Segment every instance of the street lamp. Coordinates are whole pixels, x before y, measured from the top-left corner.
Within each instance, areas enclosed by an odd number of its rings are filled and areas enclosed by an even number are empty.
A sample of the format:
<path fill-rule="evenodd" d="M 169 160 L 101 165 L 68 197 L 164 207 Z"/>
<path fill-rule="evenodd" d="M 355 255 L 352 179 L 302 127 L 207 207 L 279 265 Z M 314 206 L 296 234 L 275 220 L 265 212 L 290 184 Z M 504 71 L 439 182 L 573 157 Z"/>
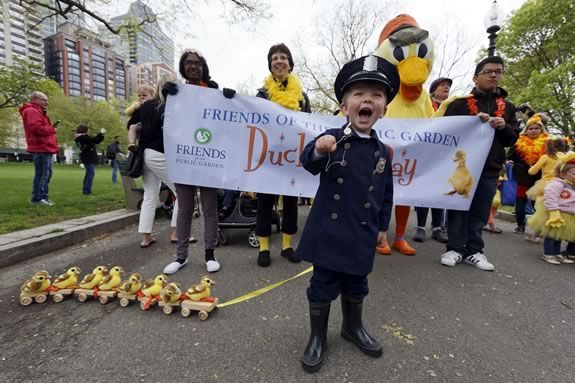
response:
<path fill-rule="evenodd" d="M 504 17 L 503 11 L 499 7 L 496 0 L 494 0 L 492 5 L 485 17 L 484 23 L 486 30 L 489 35 L 489 39 L 488 56 L 490 57 L 495 55 L 495 52 L 497 33 L 501 28 Z"/>

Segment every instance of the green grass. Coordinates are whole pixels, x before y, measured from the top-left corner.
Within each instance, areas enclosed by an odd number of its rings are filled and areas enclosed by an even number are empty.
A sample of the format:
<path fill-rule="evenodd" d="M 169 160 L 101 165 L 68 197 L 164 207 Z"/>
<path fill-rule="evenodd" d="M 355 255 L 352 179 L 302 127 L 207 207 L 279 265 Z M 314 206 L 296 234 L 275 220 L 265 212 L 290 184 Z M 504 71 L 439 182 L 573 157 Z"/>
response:
<path fill-rule="evenodd" d="M 0 234 L 23 230 L 76 218 L 97 214 L 118 209 L 125 208 L 123 188 L 121 184 L 113 186 L 111 182 L 112 166 L 98 166 L 93 185 L 92 195 L 82 195 L 82 184 L 85 170 L 76 165 L 54 164 L 53 175 L 49 185 L 49 198 L 56 204 L 52 206 L 33 206 L 30 202 L 34 168 L 32 163 L 0 163 Z M 120 174 L 118 178 L 120 183 Z"/>

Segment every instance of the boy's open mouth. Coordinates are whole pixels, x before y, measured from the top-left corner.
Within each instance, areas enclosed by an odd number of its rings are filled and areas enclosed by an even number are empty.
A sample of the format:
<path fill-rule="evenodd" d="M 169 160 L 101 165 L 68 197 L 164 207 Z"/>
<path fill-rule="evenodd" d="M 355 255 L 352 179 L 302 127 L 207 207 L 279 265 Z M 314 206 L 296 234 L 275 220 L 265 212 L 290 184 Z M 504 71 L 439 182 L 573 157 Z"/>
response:
<path fill-rule="evenodd" d="M 369 108 L 365 107 L 367 108 L 364 108 L 360 109 L 358 114 L 360 118 L 370 118 L 373 113 L 373 111 Z"/>

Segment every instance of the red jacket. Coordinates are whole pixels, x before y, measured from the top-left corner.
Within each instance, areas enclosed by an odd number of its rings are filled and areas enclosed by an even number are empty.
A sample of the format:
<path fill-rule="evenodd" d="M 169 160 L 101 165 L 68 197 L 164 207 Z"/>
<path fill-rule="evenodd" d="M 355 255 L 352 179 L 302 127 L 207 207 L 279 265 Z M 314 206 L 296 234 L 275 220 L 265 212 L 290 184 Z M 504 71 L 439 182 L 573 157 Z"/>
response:
<path fill-rule="evenodd" d="M 27 102 L 18 110 L 22 117 L 27 144 L 27 151 L 31 153 L 58 153 L 58 146 L 56 134 L 56 130 L 52 125 L 49 118 L 39 105 Z"/>

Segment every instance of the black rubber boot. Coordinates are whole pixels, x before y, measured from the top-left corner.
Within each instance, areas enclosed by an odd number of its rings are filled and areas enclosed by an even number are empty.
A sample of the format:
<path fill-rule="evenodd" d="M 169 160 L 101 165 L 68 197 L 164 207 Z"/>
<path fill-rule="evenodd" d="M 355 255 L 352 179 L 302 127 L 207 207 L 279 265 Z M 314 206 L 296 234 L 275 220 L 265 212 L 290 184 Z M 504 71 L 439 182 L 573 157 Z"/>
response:
<path fill-rule="evenodd" d="M 310 323 L 311 331 L 308 343 L 301 360 L 302 366 L 305 371 L 309 373 L 317 372 L 321 367 L 324 355 L 327 348 L 327 332 L 329 315 L 331 303 L 322 303 L 318 304 L 309 302 L 310 316 Z"/>
<path fill-rule="evenodd" d="M 381 357 L 383 353 L 382 347 L 378 341 L 370 336 L 363 327 L 362 320 L 362 314 L 363 298 L 345 296 L 341 295 L 343 321 L 342 322 L 341 336 L 345 339 L 355 344 L 361 351 L 370 356 L 375 357 Z"/>

